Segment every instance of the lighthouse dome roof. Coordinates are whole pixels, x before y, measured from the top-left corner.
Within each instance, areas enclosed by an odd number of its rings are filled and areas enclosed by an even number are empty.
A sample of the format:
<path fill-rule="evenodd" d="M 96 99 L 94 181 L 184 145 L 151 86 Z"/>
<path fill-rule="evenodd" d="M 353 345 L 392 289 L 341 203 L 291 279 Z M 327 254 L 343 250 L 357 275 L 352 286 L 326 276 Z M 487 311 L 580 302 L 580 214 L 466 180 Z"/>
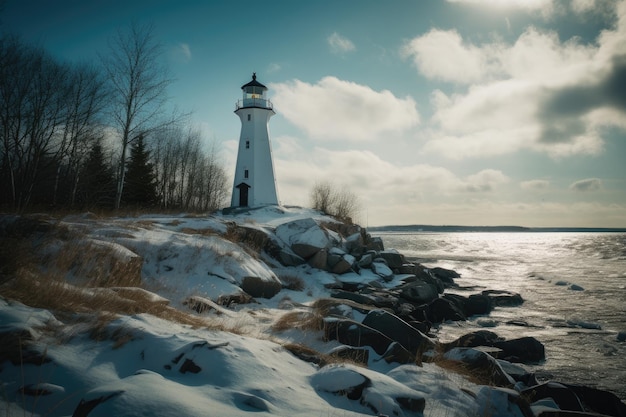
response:
<path fill-rule="evenodd" d="M 252 81 L 249 82 L 241 87 L 242 90 L 246 88 L 247 87 L 256 87 L 260 88 L 264 90 L 267 90 L 267 87 L 256 80 L 256 73 L 253 73 L 252 77 Z"/>

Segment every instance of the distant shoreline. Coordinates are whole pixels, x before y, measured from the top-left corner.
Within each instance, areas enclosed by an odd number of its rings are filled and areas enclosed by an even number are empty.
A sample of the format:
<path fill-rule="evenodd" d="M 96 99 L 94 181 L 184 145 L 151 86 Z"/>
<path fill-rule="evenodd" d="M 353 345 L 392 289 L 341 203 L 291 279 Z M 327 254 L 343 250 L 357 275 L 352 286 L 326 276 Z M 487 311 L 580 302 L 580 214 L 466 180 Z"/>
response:
<path fill-rule="evenodd" d="M 379 226 L 366 228 L 370 232 L 403 232 L 407 233 L 430 232 L 505 232 L 509 233 L 516 232 L 535 232 L 539 233 L 546 232 L 574 232 L 619 233 L 626 233 L 626 228 L 582 227 L 533 227 L 511 226 L 470 226 L 448 225 L 390 225 L 386 226 Z"/>

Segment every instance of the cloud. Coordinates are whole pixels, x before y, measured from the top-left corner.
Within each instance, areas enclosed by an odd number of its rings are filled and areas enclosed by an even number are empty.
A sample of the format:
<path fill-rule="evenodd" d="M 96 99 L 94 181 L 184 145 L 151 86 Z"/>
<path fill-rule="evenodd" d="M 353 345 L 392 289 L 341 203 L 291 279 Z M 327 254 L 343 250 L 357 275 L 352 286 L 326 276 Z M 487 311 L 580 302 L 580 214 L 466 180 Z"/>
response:
<path fill-rule="evenodd" d="M 586 192 L 597 191 L 602 189 L 602 181 L 597 178 L 586 179 L 577 181 L 571 184 L 569 188 L 571 190 L 581 192 Z"/>
<path fill-rule="evenodd" d="M 528 181 L 524 181 L 520 183 L 520 187 L 525 190 L 536 191 L 542 191 L 548 189 L 550 186 L 550 182 L 546 180 L 530 180 Z"/>
<path fill-rule="evenodd" d="M 268 73 L 274 73 L 279 71 L 283 68 L 282 67 L 280 64 L 276 63 L 270 63 L 267 70 Z"/>
<path fill-rule="evenodd" d="M 600 33 L 595 43 L 584 43 L 577 37 L 562 42 L 556 32 L 529 27 L 513 42 L 491 41 L 481 44 L 473 44 L 465 40 L 455 31 L 432 30 L 408 42 L 404 47 L 405 56 L 410 56 L 420 75 L 435 80 L 457 84 L 453 94 L 437 89 L 431 95 L 431 103 L 434 111 L 425 151 L 456 159 L 502 155 L 524 150 L 545 153 L 556 159 L 578 154 L 598 154 L 604 150 L 604 134 L 606 126 L 626 129 L 626 45 L 623 41 L 626 37 L 626 2 L 622 1 L 615 10 L 618 18 L 614 26 Z"/>
<path fill-rule="evenodd" d="M 403 56 L 412 58 L 414 64 L 420 72 L 428 78 L 457 83 L 470 83 L 482 80 L 498 70 L 498 63 L 496 62 L 499 46 L 496 44 L 480 47 L 465 43 L 459 34 L 454 30 L 447 31 L 436 29 L 432 29 L 427 33 L 406 43 L 401 50 Z"/>
<path fill-rule="evenodd" d="M 450 3 L 463 3 L 477 6 L 501 9 L 515 10 L 515 9 L 528 11 L 529 12 L 538 12 L 544 16 L 549 16 L 555 12 L 555 6 L 557 2 L 554 0 L 446 0 Z"/>
<path fill-rule="evenodd" d="M 509 178 L 500 171 L 491 169 L 485 169 L 475 174 L 468 176 L 461 186 L 461 191 L 472 192 L 491 192 L 495 190 L 498 185 L 508 182 Z"/>
<path fill-rule="evenodd" d="M 272 100 L 283 117 L 315 139 L 326 140 L 366 141 L 379 138 L 384 134 L 398 134 L 419 124 L 419 116 L 414 99 L 409 96 L 402 98 L 395 97 L 389 90 L 376 91 L 366 86 L 328 76 L 314 85 L 297 80 L 285 83 L 271 84 L 271 90 L 275 92 Z"/>
<path fill-rule="evenodd" d="M 332 52 L 336 54 L 342 54 L 354 51 L 356 48 L 353 42 L 349 39 L 340 35 L 336 32 L 332 33 L 327 39 L 329 45 Z"/>

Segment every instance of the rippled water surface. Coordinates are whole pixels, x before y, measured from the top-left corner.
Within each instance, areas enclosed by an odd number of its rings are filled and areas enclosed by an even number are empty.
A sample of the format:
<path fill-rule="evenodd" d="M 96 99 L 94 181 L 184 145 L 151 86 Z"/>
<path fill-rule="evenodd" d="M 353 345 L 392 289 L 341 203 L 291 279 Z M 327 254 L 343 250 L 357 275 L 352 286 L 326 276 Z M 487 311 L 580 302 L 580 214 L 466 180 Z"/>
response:
<path fill-rule="evenodd" d="M 438 331 L 441 341 L 448 341 L 473 330 L 487 328 L 506 338 L 534 336 L 546 346 L 546 362 L 530 368 L 541 378 L 588 385 L 610 390 L 626 402 L 626 342 L 617 341 L 617 332 L 626 331 L 626 233 L 550 232 L 486 233 L 429 233 L 383 232 L 375 234 L 383 238 L 386 249 L 395 248 L 408 257 L 431 267 L 438 266 L 456 270 L 462 277 L 455 280 L 462 288 L 452 292 L 466 295 L 486 289 L 501 289 L 520 293 L 526 302 L 521 307 L 497 308 L 487 317 L 472 317 L 468 322 L 444 324 Z M 505 322 L 513 320 L 526 322 L 527 326 L 510 325 Z"/>

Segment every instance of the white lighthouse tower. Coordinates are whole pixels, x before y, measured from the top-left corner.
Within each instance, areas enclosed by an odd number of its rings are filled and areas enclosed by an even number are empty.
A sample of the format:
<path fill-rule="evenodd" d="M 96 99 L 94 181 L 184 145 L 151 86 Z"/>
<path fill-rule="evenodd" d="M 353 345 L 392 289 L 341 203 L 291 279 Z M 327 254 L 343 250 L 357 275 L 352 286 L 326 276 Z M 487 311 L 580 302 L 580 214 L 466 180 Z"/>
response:
<path fill-rule="evenodd" d="M 237 102 L 235 113 L 239 116 L 241 123 L 241 131 L 231 201 L 231 207 L 252 207 L 266 205 L 279 205 L 278 201 L 269 135 L 269 119 L 275 114 L 270 101 L 266 96 L 267 87 L 256 80 L 256 73 L 252 73 L 252 81 L 240 87 L 243 91 L 243 98 Z"/>

